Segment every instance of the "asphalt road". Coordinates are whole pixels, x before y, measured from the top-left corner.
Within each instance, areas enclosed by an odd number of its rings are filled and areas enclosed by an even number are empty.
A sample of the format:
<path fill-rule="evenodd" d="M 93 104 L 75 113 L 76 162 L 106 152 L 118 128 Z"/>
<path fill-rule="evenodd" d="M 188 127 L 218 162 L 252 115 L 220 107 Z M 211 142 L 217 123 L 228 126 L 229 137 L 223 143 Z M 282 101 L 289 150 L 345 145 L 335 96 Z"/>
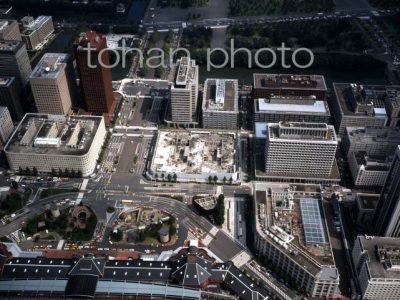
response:
<path fill-rule="evenodd" d="M 217 18 L 203 19 L 189 22 L 185 22 L 185 26 L 203 27 L 210 27 L 214 28 L 230 26 L 230 25 L 253 24 L 278 23 L 283 22 L 290 22 L 310 20 L 325 20 L 339 18 L 365 17 L 369 16 L 371 17 L 376 16 L 376 12 L 369 8 L 348 8 L 341 10 L 339 10 L 333 13 L 328 13 L 324 14 L 320 13 L 315 13 L 297 14 L 278 16 L 251 16 L 228 18 Z M 178 29 L 182 28 L 182 21 L 158 21 L 144 22 L 144 27 L 149 31 L 160 30 L 158 31 Z M 395 9 L 390 11 L 380 11 L 379 16 L 386 16 L 396 14 Z"/>

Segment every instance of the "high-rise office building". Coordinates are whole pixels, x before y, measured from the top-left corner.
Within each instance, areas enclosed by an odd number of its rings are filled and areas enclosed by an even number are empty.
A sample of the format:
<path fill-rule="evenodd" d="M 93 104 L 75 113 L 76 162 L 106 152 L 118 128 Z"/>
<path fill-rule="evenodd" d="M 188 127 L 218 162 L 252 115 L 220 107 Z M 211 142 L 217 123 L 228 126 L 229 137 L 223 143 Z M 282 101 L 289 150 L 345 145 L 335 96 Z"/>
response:
<path fill-rule="evenodd" d="M 175 80 L 171 88 L 171 98 L 170 105 L 172 117 L 172 122 L 180 125 L 189 126 L 198 125 L 197 116 L 198 90 L 198 81 L 199 71 L 195 61 L 183 56 L 177 63 Z"/>
<path fill-rule="evenodd" d="M 400 237 L 400 146 L 398 146 L 388 175 L 386 179 L 374 217 L 374 226 L 376 235 L 390 237 Z"/>
<path fill-rule="evenodd" d="M 60 114 L 64 115 L 69 113 L 71 110 L 72 104 L 70 88 L 68 83 L 69 75 L 67 74 L 68 70 L 68 64 L 70 61 L 68 54 L 52 53 L 46 53 L 33 71 L 30 80 L 32 89 L 37 109 L 39 113 Z"/>
<path fill-rule="evenodd" d="M 330 178 L 332 170 L 334 165 L 335 155 L 338 143 L 334 128 L 330 125 L 319 123 L 280 122 L 278 123 L 269 123 L 266 136 L 265 166 L 266 176 L 278 176 L 286 178 L 297 177 L 301 177 L 308 178 L 312 177 L 317 178 Z"/>
<path fill-rule="evenodd" d="M 22 40 L 18 22 L 15 20 L 0 20 L 0 40 Z"/>
<path fill-rule="evenodd" d="M 334 118 L 336 130 L 341 137 L 344 135 L 346 127 L 355 126 L 383 126 L 387 125 L 389 118 L 385 106 L 385 98 L 386 92 L 373 86 L 366 86 L 354 84 L 342 83 L 334 83 L 333 85 L 335 96 L 331 101 L 331 111 Z"/>
<path fill-rule="evenodd" d="M 0 107 L 0 143 L 1 145 L 5 145 L 5 144 L 13 132 L 14 128 L 13 121 L 12 122 L 11 116 L 7 107 L 1 106 Z"/>
<path fill-rule="evenodd" d="M 22 36 L 22 40 L 25 42 L 27 49 L 31 50 L 36 48 L 47 39 L 48 39 L 50 35 L 54 32 L 54 27 L 53 22 L 51 16 L 40 16 L 35 19 L 29 16 L 27 16 L 21 19 L 21 23 L 23 27 Z"/>
<path fill-rule="evenodd" d="M 360 288 L 362 299 L 374 300 L 393 299 L 398 299 L 400 294 L 400 274 L 398 271 L 400 267 L 399 255 L 400 247 L 400 239 L 387 237 L 362 236 L 358 236 L 354 243 L 354 246 L 351 255 L 355 271 L 356 279 Z"/>
<path fill-rule="evenodd" d="M 103 66 L 100 64 L 99 55 L 100 51 L 107 48 L 106 38 L 100 34 L 93 31 L 81 33 L 74 45 L 75 53 L 75 57 L 77 61 L 81 86 L 84 98 L 86 109 L 89 112 L 100 114 L 106 113 L 110 113 L 113 107 L 114 101 L 112 85 L 111 69 L 104 67 L 104 65 L 109 65 L 109 55 L 107 51 L 103 51 L 101 55 L 101 62 L 103 62 Z M 88 61 L 90 58 L 90 64 Z"/>
<path fill-rule="evenodd" d="M 202 120 L 204 128 L 216 129 L 237 130 L 238 124 L 238 117 L 239 113 L 238 104 L 238 80 L 222 79 L 207 79 L 204 85 L 203 101 L 202 106 Z"/>
<path fill-rule="evenodd" d="M 358 152 L 362 151 L 371 156 L 392 156 L 400 143 L 400 128 L 378 127 L 346 127 L 345 134 L 342 140 L 343 148 L 348 156 L 351 152 Z"/>
<path fill-rule="evenodd" d="M 30 62 L 27 51 L 25 45 L 22 41 L 10 41 L 0 40 L 0 76 L 13 76 L 17 78 L 21 83 L 24 88 L 29 81 L 29 77 L 32 71 Z"/>
<path fill-rule="evenodd" d="M 14 122 L 20 121 L 23 116 L 24 111 L 23 110 L 21 99 L 21 87 L 19 81 L 14 77 L 0 76 L 0 106 L 4 106 L 7 107 Z"/>

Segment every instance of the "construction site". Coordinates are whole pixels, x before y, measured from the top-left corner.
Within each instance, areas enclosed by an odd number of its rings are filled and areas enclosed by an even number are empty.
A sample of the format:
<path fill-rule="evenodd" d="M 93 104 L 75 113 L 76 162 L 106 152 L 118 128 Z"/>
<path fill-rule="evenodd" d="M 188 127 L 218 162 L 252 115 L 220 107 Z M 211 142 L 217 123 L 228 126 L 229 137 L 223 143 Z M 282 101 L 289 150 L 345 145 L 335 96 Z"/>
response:
<path fill-rule="evenodd" d="M 186 131 L 161 131 L 159 132 L 148 176 L 153 179 L 160 180 L 170 175 L 175 177 L 177 181 L 182 181 L 207 182 L 210 176 L 217 179 L 216 181 L 230 181 L 236 183 L 240 180 L 238 168 L 238 145 L 235 133 L 221 133 L 205 131 Z"/>

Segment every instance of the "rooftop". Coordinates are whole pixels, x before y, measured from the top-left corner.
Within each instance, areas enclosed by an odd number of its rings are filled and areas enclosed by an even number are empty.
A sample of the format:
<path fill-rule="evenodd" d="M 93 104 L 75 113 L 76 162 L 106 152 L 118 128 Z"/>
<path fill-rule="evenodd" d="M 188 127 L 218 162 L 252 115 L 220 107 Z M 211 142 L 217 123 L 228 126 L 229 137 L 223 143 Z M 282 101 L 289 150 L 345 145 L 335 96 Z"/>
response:
<path fill-rule="evenodd" d="M 106 38 L 101 34 L 94 31 L 91 31 L 87 32 L 81 32 L 78 38 L 75 42 L 75 44 L 79 50 L 83 49 L 84 48 L 88 48 L 90 43 L 90 48 L 93 49 L 99 50 L 103 47 L 107 46 Z"/>
<path fill-rule="evenodd" d="M 208 286 L 208 280 L 232 291 L 244 300 L 264 299 L 267 293 L 230 262 L 226 263 L 217 262 L 212 253 L 206 248 L 198 247 L 197 243 L 191 243 L 188 247 L 181 247 L 172 252 L 166 252 L 159 257 L 163 261 L 147 261 L 139 259 L 123 260 L 92 256 L 82 257 L 77 257 L 70 259 L 52 259 L 41 257 L 16 257 L 6 262 L 2 271 L 2 280 L 0 280 L 0 292 L 7 291 L 32 291 L 43 292 L 50 291 L 72 295 L 84 295 L 93 296 L 106 293 L 127 295 L 135 293 L 146 295 L 151 291 L 153 296 L 175 296 L 183 299 L 200 298 L 200 290 L 188 288 L 183 286 L 197 287 Z M 167 283 L 179 283 L 181 287 L 171 286 Z M 41 284 L 36 284 L 39 279 Z M 9 284 L 1 284 L 5 282 Z"/>
<path fill-rule="evenodd" d="M 257 112 L 274 113 L 296 114 L 300 113 L 302 114 L 325 115 L 330 115 L 328 105 L 326 101 L 318 100 L 314 97 L 287 97 L 275 96 L 268 99 L 262 98 L 256 100 L 256 104 L 255 108 Z"/>
<path fill-rule="evenodd" d="M 357 193 L 356 196 L 357 201 L 360 207 L 360 208 L 364 209 L 373 210 L 376 208 L 380 198 L 380 194 L 373 194 Z"/>
<path fill-rule="evenodd" d="M 46 155 L 83 155 L 89 150 L 98 128 L 102 120 L 102 117 L 92 116 L 72 116 L 68 117 L 60 115 L 34 114 L 30 113 L 25 115 L 5 147 L 5 151 L 11 153 L 28 153 Z"/>
<path fill-rule="evenodd" d="M 382 86 L 366 86 L 354 84 L 342 83 L 334 83 L 333 85 L 337 100 L 340 106 L 342 113 L 346 116 L 365 116 L 381 118 L 386 118 L 387 114 L 384 101 L 387 94 L 386 87 Z"/>
<path fill-rule="evenodd" d="M 349 138 L 351 142 L 358 143 L 391 143 L 400 144 L 400 127 L 393 128 L 385 127 L 346 127 L 346 131 Z"/>
<path fill-rule="evenodd" d="M 33 31 L 36 30 L 42 26 L 44 26 L 42 25 L 53 17 L 49 16 L 38 16 L 35 20 L 33 17 L 29 16 L 26 16 L 21 19 L 21 22 L 25 30 L 29 31 Z"/>
<path fill-rule="evenodd" d="M 238 81 L 229 79 L 207 79 L 204 86 L 203 103 L 203 111 L 238 111 Z"/>
<path fill-rule="evenodd" d="M 0 33 L 5 31 L 7 28 L 9 26 L 18 22 L 15 20 L 6 20 L 2 19 L 4 20 L 0 20 Z"/>
<path fill-rule="evenodd" d="M 217 133 L 206 131 L 159 131 L 156 147 L 152 162 L 152 169 L 157 172 L 174 173 L 198 174 L 205 173 L 231 173 L 235 172 L 236 140 L 235 134 L 231 133 Z"/>
<path fill-rule="evenodd" d="M 327 227 L 325 213 L 321 199 L 319 187 L 313 185 L 308 187 L 305 197 L 303 191 L 297 189 L 297 185 L 288 185 L 284 184 L 277 187 L 273 184 L 267 187 L 260 185 L 256 186 L 255 202 L 256 204 L 256 224 L 258 233 L 275 245 L 299 264 L 313 274 L 322 276 L 329 275 L 334 275 L 332 279 L 338 279 L 338 274 L 335 264 L 331 246 L 329 233 Z"/>
<path fill-rule="evenodd" d="M 362 244 L 362 249 L 366 251 L 365 254 L 368 255 L 368 262 L 369 270 L 371 278 L 393 279 L 400 280 L 400 239 L 396 238 L 382 237 L 358 236 L 358 241 Z"/>
<path fill-rule="evenodd" d="M 277 123 L 268 123 L 268 133 L 269 139 L 280 140 L 309 140 L 331 142 L 337 143 L 337 139 L 335 131 L 333 126 L 322 123 L 293 122 L 281 122 Z"/>
<path fill-rule="evenodd" d="M 186 88 L 186 86 L 190 83 L 197 83 L 198 73 L 198 68 L 196 65 L 195 61 L 190 59 L 187 57 L 182 57 L 177 63 L 177 69 L 175 83 L 175 88 Z"/>
<path fill-rule="evenodd" d="M 257 73 L 253 75 L 254 83 L 254 88 L 259 89 L 302 89 L 317 90 L 326 91 L 327 89 L 325 82 L 324 76 L 320 75 L 305 75 L 283 74 L 261 74 Z"/>
<path fill-rule="evenodd" d="M 0 40 L 0 54 L 3 53 L 15 53 L 25 44 L 21 41 L 19 41 L 13 40 L 15 41 L 10 41 Z"/>
<path fill-rule="evenodd" d="M 60 73 L 60 71 L 66 68 L 69 58 L 69 54 L 59 53 L 46 53 L 39 62 L 33 71 L 30 78 L 40 78 L 53 79 L 57 79 Z"/>
<path fill-rule="evenodd" d="M 392 163 L 393 157 L 387 156 L 381 157 L 383 156 L 368 156 L 365 152 L 361 151 L 362 152 L 353 152 L 352 154 L 355 158 L 358 166 L 364 168 L 364 170 L 369 171 L 389 171 L 390 168 Z"/>
<path fill-rule="evenodd" d="M 15 77 L 12 77 L 0 76 L 0 87 L 7 86 L 14 80 L 15 80 Z"/>

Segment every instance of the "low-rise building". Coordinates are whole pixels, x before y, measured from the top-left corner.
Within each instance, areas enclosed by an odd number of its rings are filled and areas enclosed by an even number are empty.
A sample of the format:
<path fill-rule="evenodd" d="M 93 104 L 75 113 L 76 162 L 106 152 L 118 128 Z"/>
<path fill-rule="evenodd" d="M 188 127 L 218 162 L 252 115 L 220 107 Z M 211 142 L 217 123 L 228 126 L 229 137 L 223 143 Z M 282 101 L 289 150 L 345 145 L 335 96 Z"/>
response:
<path fill-rule="evenodd" d="M 240 183 L 239 153 L 238 140 L 235 133 L 225 132 L 214 132 L 202 130 L 190 130 L 166 131 L 160 130 L 158 134 L 154 152 L 147 175 L 152 179 L 161 180 L 189 182 L 205 182 L 212 181 L 236 183 Z"/>
<path fill-rule="evenodd" d="M 40 295 L 40 297 L 90 299 L 115 298 L 148 299 L 206 299 L 210 298 L 223 299 L 234 299 L 239 298 L 244 300 L 267 299 L 272 292 L 261 287 L 231 262 L 222 262 L 215 254 L 194 239 L 173 251 L 163 251 L 160 255 L 156 255 L 138 258 L 137 252 L 129 252 L 129 259 L 122 256 L 116 252 L 117 257 L 113 257 L 109 251 L 93 253 L 89 253 L 85 256 L 74 256 L 66 253 L 73 251 L 53 250 L 52 256 L 45 253 L 29 252 L 22 253 L 17 257 L 8 257 L 2 256 L 0 263 L 0 294 L 9 298 L 17 297 L 21 295 Z"/>
<path fill-rule="evenodd" d="M 236 130 L 238 126 L 238 116 L 239 112 L 238 107 L 238 80 L 222 79 L 207 79 L 204 85 L 203 101 L 202 106 L 202 120 L 204 128 L 215 129 Z"/>
<path fill-rule="evenodd" d="M 22 39 L 25 43 L 28 50 L 32 50 L 37 48 L 41 44 L 54 32 L 54 27 L 53 22 L 51 16 L 40 16 L 35 19 L 31 16 L 27 16 L 21 19 L 21 23 L 23 27 L 22 34 Z"/>
<path fill-rule="evenodd" d="M 362 298 L 370 300 L 388 300 L 397 299 L 400 294 L 400 272 L 398 271 L 400 267 L 400 239 L 387 237 L 358 236 L 354 244 L 352 252 L 352 258 L 355 269 L 358 282 L 361 290 Z"/>
<path fill-rule="evenodd" d="M 330 233 L 326 223 L 329 217 L 325 215 L 325 205 L 321 202 L 320 185 L 301 185 L 275 184 L 255 184 L 254 219 L 255 247 L 259 254 L 265 257 L 270 267 L 278 271 L 282 276 L 308 293 L 310 297 L 333 298 L 337 296 L 339 281 L 339 273 L 335 263 L 330 242 Z"/>
<path fill-rule="evenodd" d="M 331 124 L 331 116 L 327 102 L 323 100 L 319 100 L 314 96 L 304 97 L 288 96 L 284 97 L 280 96 L 274 96 L 269 98 L 260 98 L 254 100 L 254 123 L 261 122 L 270 123 L 274 123 L 282 121 L 291 122 L 301 122 L 324 123 Z"/>
<path fill-rule="evenodd" d="M 324 76 L 320 75 L 305 75 L 283 74 L 261 74 L 257 73 L 253 75 L 253 95 L 254 99 L 263 98 L 269 98 L 272 96 L 314 96 L 318 99 L 325 100 L 327 93 L 327 87 L 325 81 Z"/>
<path fill-rule="evenodd" d="M 348 157 L 348 160 L 350 169 L 354 184 L 357 187 L 370 188 L 383 187 L 385 181 L 390 169 L 392 161 L 392 156 L 380 157 L 369 156 L 364 152 L 351 152 Z"/>
<path fill-rule="evenodd" d="M 55 170 L 55 171 L 68 169 L 70 171 L 81 172 L 82 176 L 87 176 L 91 174 L 95 171 L 96 165 L 106 134 L 106 130 L 103 117 L 91 116 L 73 116 L 37 114 L 26 114 L 12 135 L 5 147 L 5 153 L 11 169 L 15 171 L 27 168 L 31 169 L 36 168 L 39 173 L 50 173 Z"/>
<path fill-rule="evenodd" d="M 363 127 L 366 126 L 385 126 L 388 122 L 388 117 L 385 105 L 386 92 L 376 88 L 375 86 L 366 86 L 354 84 L 340 83 L 334 83 L 333 85 L 335 96 L 331 101 L 331 111 L 334 118 L 337 133 L 342 137 L 345 133 L 345 128 L 353 126 Z"/>
<path fill-rule="evenodd" d="M 375 156 L 389 156 L 394 154 L 400 142 L 400 128 L 378 127 L 346 127 L 345 133 L 342 140 L 342 144 L 347 156 L 352 152 L 364 152 L 368 155 Z"/>

